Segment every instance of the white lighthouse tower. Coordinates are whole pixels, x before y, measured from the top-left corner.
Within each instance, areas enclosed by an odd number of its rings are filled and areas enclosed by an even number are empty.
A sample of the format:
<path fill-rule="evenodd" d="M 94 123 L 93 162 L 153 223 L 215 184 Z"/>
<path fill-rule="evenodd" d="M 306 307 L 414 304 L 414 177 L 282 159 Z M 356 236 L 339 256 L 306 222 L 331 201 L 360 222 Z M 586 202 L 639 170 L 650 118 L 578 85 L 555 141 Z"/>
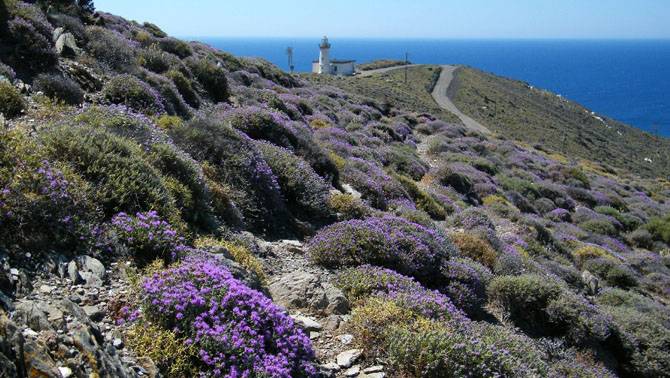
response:
<path fill-rule="evenodd" d="M 320 46 L 319 65 L 318 74 L 330 74 L 330 61 L 329 50 L 331 46 L 328 41 L 328 39 L 325 35 L 322 39 Z"/>

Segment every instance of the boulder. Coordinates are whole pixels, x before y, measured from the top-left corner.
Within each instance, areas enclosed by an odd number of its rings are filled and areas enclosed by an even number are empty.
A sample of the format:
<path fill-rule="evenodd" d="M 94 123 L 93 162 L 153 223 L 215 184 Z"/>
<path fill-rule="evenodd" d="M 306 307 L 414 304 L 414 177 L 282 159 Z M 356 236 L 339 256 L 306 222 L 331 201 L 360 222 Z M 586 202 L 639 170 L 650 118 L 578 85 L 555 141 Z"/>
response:
<path fill-rule="evenodd" d="M 342 368 L 349 368 L 359 359 L 362 354 L 362 349 L 353 349 L 341 353 L 337 355 L 336 360 L 338 365 Z"/>
<path fill-rule="evenodd" d="M 297 271 L 282 276 L 275 280 L 270 285 L 270 292 L 274 301 L 288 309 L 303 309 L 312 312 L 323 313 L 327 315 L 334 314 L 346 314 L 349 310 L 349 302 L 341 291 L 328 283 L 322 284 L 320 279 L 316 275 L 303 271 Z"/>
<path fill-rule="evenodd" d="M 75 57 L 81 54 L 81 49 L 77 47 L 75 37 L 70 33 L 61 33 L 55 43 L 55 48 L 57 53 L 61 56 Z"/>
<path fill-rule="evenodd" d="M 582 279 L 588 290 L 588 294 L 594 296 L 598 294 L 599 288 L 599 282 L 598 278 L 594 276 L 594 275 L 587 270 L 586 270 L 582 272 Z"/>

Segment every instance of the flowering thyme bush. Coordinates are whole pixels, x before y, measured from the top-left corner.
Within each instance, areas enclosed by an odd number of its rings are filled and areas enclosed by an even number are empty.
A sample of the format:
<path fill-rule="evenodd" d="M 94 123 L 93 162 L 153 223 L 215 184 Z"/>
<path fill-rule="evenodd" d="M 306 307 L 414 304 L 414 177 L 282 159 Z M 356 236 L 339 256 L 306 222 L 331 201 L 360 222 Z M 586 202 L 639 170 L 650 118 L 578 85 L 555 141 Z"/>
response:
<path fill-rule="evenodd" d="M 451 244 L 424 227 L 400 218 L 388 218 L 370 218 L 366 220 L 354 220 L 337 223 L 323 229 L 309 242 L 308 247 L 311 260 L 326 266 L 353 266 L 365 264 L 370 264 L 386 267 L 417 278 L 423 282 L 429 282 L 439 276 L 439 263 L 448 256 Z"/>
<path fill-rule="evenodd" d="M 200 350 L 199 369 L 204 376 L 247 377 L 252 376 L 275 377 L 315 377 L 317 372 L 312 362 L 314 357 L 308 337 L 295 327 L 291 318 L 260 293 L 245 286 L 217 261 L 200 256 L 186 257 L 179 265 L 145 279 L 141 286 L 146 296 L 143 302 L 145 316 L 166 329 L 172 330 Z"/>
<path fill-rule="evenodd" d="M 146 264 L 158 258 L 168 261 L 174 261 L 184 250 L 184 238 L 178 235 L 171 225 L 159 217 L 155 210 L 145 213 L 137 213 L 134 217 L 121 212 L 112 218 L 107 234 L 103 238 L 104 242 L 98 247 L 108 247 L 107 251 L 124 252 L 130 253 L 139 263 Z"/>

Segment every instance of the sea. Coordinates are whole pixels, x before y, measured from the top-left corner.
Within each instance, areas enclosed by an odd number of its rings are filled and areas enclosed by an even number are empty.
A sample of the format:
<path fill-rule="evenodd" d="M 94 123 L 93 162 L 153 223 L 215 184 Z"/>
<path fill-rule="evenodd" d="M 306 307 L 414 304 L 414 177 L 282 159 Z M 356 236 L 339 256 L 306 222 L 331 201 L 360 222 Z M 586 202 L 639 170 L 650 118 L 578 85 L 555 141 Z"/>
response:
<path fill-rule="evenodd" d="M 670 138 L 670 40 L 503 40 L 409 39 L 369 39 L 329 38 L 331 45 L 331 59 L 354 59 L 359 63 L 380 59 L 409 59 L 410 63 L 466 65 L 499 75 L 524 81 L 536 87 L 546 89 L 581 104 L 594 111 L 646 131 Z M 202 38 L 186 37 L 191 40 L 199 40 L 234 55 L 264 58 L 285 70 L 289 70 L 287 48 L 292 46 L 295 71 L 308 73 L 312 68 L 312 61 L 318 59 L 320 38 Z"/>

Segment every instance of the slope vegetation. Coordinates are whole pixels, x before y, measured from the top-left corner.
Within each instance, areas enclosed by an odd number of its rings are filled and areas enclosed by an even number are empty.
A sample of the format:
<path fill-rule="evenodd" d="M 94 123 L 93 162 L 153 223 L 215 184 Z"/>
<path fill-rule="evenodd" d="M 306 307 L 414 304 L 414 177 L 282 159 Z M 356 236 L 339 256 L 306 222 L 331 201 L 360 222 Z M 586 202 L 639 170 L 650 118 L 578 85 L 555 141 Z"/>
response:
<path fill-rule="evenodd" d="M 71 3 L 4 1 L 2 17 L 13 21 L 2 36 L 1 94 L 3 119 L 0 144 L 0 375 L 139 376 L 142 370 L 166 376 L 346 377 L 361 369 L 367 376 L 419 377 L 503 376 L 508 377 L 654 377 L 670 375 L 670 182 L 627 175 L 617 168 L 551 154 L 523 143 L 470 131 L 430 113 L 429 92 L 419 79 L 434 77 L 435 69 L 416 69 L 417 81 L 403 88 L 392 75 L 358 91 L 360 81 L 287 74 L 262 59 L 239 58 L 200 43 L 175 40 L 151 23 L 140 24 Z M 56 52 L 52 35 L 59 26 L 76 48 Z M 377 89 L 392 92 L 400 107 L 376 99 Z"/>

